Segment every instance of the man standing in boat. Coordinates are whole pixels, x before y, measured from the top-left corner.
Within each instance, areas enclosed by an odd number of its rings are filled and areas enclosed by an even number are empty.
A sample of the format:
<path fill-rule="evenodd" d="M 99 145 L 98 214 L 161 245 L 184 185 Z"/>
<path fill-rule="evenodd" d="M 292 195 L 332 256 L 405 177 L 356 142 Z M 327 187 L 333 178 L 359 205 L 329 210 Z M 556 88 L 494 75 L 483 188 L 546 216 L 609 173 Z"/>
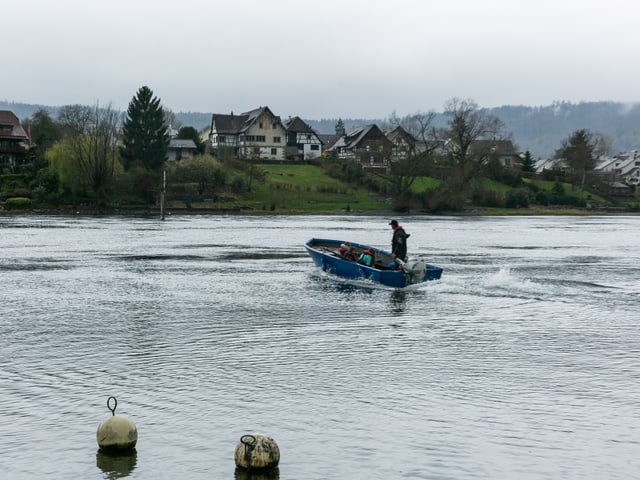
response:
<path fill-rule="evenodd" d="M 407 258 L 407 238 L 411 235 L 406 233 L 402 226 L 400 226 L 396 220 L 392 220 L 389 224 L 393 230 L 392 245 L 391 256 L 393 260 L 397 259 L 402 262 L 406 262 Z"/>

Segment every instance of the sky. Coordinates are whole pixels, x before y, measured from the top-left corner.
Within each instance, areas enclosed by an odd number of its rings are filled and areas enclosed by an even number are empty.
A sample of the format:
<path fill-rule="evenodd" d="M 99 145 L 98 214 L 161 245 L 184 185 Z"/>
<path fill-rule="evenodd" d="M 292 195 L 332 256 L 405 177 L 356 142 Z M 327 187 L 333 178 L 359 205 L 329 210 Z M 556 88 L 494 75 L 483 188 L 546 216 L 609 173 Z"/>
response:
<path fill-rule="evenodd" d="M 545 106 L 557 101 L 578 102 L 607 101 L 630 103 L 640 102 L 640 4 L 632 0 L 276 0 L 152 0 L 31 0 L 3 2 L 0 12 L 1 51 L 0 100 L 54 106 L 73 104 L 108 105 L 124 111 L 139 88 L 147 85 L 168 109 L 174 112 L 241 113 L 266 105 L 280 117 L 299 116 L 306 119 L 377 118 L 431 111 L 441 112 L 448 99 L 471 99 L 482 108 L 509 105 Z"/>

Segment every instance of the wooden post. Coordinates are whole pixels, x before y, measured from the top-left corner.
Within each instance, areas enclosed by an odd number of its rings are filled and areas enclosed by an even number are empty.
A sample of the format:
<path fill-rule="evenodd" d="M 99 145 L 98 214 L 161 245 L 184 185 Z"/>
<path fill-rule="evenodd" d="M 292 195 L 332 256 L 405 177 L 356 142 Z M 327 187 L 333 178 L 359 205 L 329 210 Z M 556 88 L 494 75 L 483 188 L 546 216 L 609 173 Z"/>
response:
<path fill-rule="evenodd" d="M 163 184 L 161 192 L 160 211 L 161 209 L 161 220 L 165 221 L 164 205 L 165 201 L 166 185 L 166 171 L 167 170 L 163 171 Z"/>

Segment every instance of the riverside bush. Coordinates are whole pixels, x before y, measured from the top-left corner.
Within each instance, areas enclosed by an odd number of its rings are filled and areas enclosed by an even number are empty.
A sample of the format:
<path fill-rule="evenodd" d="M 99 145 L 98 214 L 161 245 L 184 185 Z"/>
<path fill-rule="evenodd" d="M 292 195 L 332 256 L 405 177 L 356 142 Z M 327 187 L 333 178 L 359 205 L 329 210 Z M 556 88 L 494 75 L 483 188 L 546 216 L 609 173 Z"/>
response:
<path fill-rule="evenodd" d="M 25 197 L 13 197 L 6 200 L 4 205 L 7 210 L 16 210 L 21 209 L 28 208 L 32 206 L 32 199 Z"/>

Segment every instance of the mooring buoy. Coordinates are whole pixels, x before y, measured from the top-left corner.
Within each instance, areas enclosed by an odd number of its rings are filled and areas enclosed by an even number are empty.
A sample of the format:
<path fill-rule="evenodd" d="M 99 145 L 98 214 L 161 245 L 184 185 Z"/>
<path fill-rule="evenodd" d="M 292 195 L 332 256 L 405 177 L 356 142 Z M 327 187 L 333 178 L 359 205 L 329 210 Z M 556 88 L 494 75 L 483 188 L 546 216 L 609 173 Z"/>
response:
<path fill-rule="evenodd" d="M 277 443 L 270 437 L 260 433 L 252 433 L 254 434 L 243 435 L 235 450 L 235 462 L 237 467 L 247 470 L 265 470 L 274 469 L 278 465 L 280 458 L 280 452 Z"/>
<path fill-rule="evenodd" d="M 117 399 L 112 396 L 107 399 L 107 406 L 111 412 L 112 416 L 103 421 L 98 427 L 96 435 L 98 445 L 103 451 L 111 453 L 125 453 L 133 451 L 136 445 L 138 436 L 136 427 L 133 421 L 125 416 L 115 415 L 115 410 L 117 406 Z M 113 407 L 110 405 L 113 399 Z"/>

